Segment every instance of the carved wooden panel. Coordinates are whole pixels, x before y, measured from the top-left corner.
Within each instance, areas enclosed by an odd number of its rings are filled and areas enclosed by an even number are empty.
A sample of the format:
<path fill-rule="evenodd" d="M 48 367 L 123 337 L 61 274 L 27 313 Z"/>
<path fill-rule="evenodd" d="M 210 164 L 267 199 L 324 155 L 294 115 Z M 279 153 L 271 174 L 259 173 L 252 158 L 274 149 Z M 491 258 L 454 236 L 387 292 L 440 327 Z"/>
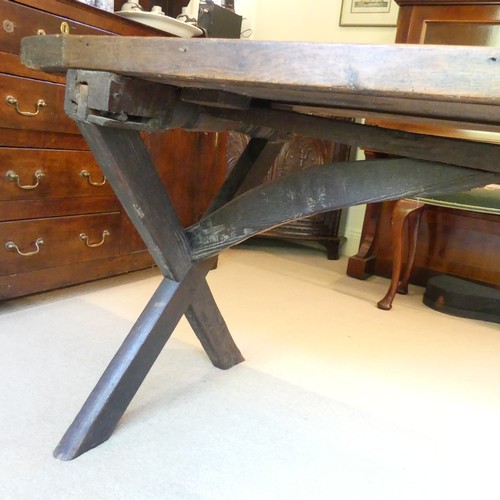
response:
<path fill-rule="evenodd" d="M 296 136 L 284 145 L 278 157 L 269 170 L 265 182 L 269 182 L 280 177 L 315 166 L 327 164 L 339 161 L 345 161 L 349 158 L 350 150 L 348 146 L 301 136 Z M 279 226 L 261 235 L 262 236 L 289 239 L 314 240 L 324 244 L 327 250 L 328 259 L 337 259 L 339 255 L 340 245 L 344 239 L 341 233 L 343 219 L 341 210 L 336 210 Z M 249 141 L 249 137 L 230 131 L 228 140 L 227 157 L 227 164 L 228 172 L 233 168 L 237 160 Z"/>
<path fill-rule="evenodd" d="M 228 136 L 228 140 L 227 144 L 226 155 L 227 173 L 229 173 L 234 167 L 240 156 L 248 144 L 250 140 L 249 136 L 232 131 L 227 132 Z"/>

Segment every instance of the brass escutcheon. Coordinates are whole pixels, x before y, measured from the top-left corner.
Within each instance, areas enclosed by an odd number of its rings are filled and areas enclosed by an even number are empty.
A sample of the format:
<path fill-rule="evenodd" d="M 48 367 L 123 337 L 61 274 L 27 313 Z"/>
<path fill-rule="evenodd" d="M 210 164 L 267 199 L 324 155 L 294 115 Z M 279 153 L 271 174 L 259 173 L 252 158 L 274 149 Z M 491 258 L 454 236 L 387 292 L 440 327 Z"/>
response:
<path fill-rule="evenodd" d="M 60 26 L 60 30 L 62 34 L 69 34 L 70 32 L 70 28 L 69 24 L 65 21 L 63 21 Z"/>
<path fill-rule="evenodd" d="M 7 33 L 11 33 L 14 32 L 14 23 L 8 19 L 4 19 L 3 24 L 3 28 Z"/>

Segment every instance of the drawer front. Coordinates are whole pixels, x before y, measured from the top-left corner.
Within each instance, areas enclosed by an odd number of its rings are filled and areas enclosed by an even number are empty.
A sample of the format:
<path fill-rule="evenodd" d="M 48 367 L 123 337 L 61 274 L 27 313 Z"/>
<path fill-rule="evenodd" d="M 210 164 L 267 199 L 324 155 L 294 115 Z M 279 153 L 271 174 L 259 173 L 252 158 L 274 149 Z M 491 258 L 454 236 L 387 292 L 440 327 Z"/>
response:
<path fill-rule="evenodd" d="M 25 200 L 43 200 L 63 198 L 109 196 L 113 194 L 108 182 L 103 175 L 98 165 L 89 151 L 74 151 L 10 148 L 0 148 L 0 200 L 10 201 Z"/>
<path fill-rule="evenodd" d="M 0 121 L 3 127 L 13 129 L 43 131 L 61 133 L 79 134 L 78 126 L 64 113 L 64 97 L 65 87 L 61 84 L 34 80 L 0 73 Z"/>
<path fill-rule="evenodd" d="M 124 214 L 123 216 L 120 249 L 121 254 L 124 255 L 131 254 L 137 252 L 142 252 L 147 250 L 147 247 L 137 230 L 128 216 Z"/>
<path fill-rule="evenodd" d="M 51 218 L 0 223 L 0 250 L 2 254 L 0 261 L 0 275 L 7 275 L 27 272 L 39 269 L 59 266 L 79 262 L 110 258 L 119 255 L 120 232 L 121 226 L 121 213 L 111 213 L 70 217 Z"/>
<path fill-rule="evenodd" d="M 2 28 L 0 31 L 0 44 L 3 51 L 18 54 L 20 53 L 20 42 L 23 37 L 30 36 L 47 34 L 60 34 L 67 31 L 70 34 L 87 35 L 110 34 L 111 33 L 58 16 L 47 13 L 6 0 L 0 0 L 0 5 Z"/>

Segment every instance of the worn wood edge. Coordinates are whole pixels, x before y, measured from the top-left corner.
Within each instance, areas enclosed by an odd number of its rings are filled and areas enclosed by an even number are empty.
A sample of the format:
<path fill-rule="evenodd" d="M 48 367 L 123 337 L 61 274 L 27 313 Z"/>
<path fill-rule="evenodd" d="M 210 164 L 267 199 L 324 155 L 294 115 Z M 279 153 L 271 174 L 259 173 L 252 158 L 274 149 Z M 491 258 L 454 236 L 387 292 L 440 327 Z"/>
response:
<path fill-rule="evenodd" d="M 290 175 L 246 192 L 186 230 L 192 246 L 194 260 L 203 259 L 217 254 L 227 248 L 274 227 L 315 214 L 365 203 L 399 199 L 424 193 L 444 194 L 457 192 L 499 181 L 499 173 L 482 172 L 446 164 L 407 159 L 393 159 L 346 162 L 316 167 Z"/>
<path fill-rule="evenodd" d="M 22 62 L 30 67 L 47 71 L 59 71 L 63 68 L 71 68 L 112 71 L 148 79 L 154 77 L 161 81 L 182 86 L 182 82 L 196 81 L 204 86 L 203 82 L 223 82 L 234 90 L 241 83 L 289 88 L 305 87 L 356 94 L 386 95 L 435 98 L 452 102 L 461 101 L 500 105 L 500 87 L 498 83 L 498 71 L 500 67 L 500 47 L 477 47 L 398 44 L 387 45 L 339 44 L 324 44 L 304 42 L 276 42 L 215 39 L 188 39 L 83 35 L 51 35 L 40 37 L 26 37 L 21 44 Z M 133 45 L 135 53 L 141 53 L 141 58 L 130 58 L 130 49 Z M 260 61 L 271 62 L 262 73 Z M 306 51 L 303 58 L 292 57 L 299 51 Z M 426 67 L 425 74 L 415 68 Z M 233 64 L 236 54 L 239 64 Z"/>
<path fill-rule="evenodd" d="M 64 39 L 63 35 L 43 35 L 45 36 L 26 37 L 21 40 L 21 46 L 20 57 L 21 63 L 30 69 L 52 73 L 66 73 L 66 67 L 64 53 Z"/>

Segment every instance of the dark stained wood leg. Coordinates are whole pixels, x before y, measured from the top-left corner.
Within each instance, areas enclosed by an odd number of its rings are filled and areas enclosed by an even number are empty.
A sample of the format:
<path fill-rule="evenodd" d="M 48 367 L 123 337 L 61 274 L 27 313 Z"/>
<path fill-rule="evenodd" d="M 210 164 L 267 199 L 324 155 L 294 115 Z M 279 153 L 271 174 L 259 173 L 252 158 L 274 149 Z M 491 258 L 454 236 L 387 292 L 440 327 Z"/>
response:
<path fill-rule="evenodd" d="M 149 154 L 138 132 L 127 130 L 101 127 L 85 123 L 78 124 L 102 169 L 131 219 L 146 243 L 163 274 L 180 281 L 186 271 L 191 265 L 191 252 L 183 229 L 179 221 L 175 210 L 150 158 Z M 236 346 L 213 299 L 208 298 L 211 294 L 204 281 L 203 289 L 205 293 L 193 298 L 193 304 L 189 311 L 190 323 L 203 346 L 210 348 L 207 353 L 216 366 L 222 365 L 225 369 L 244 360 Z M 218 341 L 212 346 L 207 338 L 207 333 L 218 337 Z M 203 317 L 205 322 L 197 321 L 195 317 Z M 215 260 L 211 260 L 210 265 L 214 266 Z M 200 302 L 195 304 L 199 297 Z"/>
<path fill-rule="evenodd" d="M 80 128 L 103 171 L 128 214 L 146 243 L 165 278 L 136 323 L 54 452 L 55 456 L 63 460 L 70 460 L 107 440 L 155 361 L 181 317 L 185 313 L 210 358 L 216 366 L 226 369 L 243 360 L 214 301 L 205 279 L 214 262 L 212 258 L 192 264 L 190 247 L 181 224 L 138 132 L 121 129 L 108 129 L 85 123 L 79 123 Z"/>
<path fill-rule="evenodd" d="M 231 337 L 206 281 L 196 291 L 191 305 L 186 312 L 186 317 L 212 362 L 218 368 L 227 369 L 244 360 L 244 359 Z M 263 179 L 282 147 L 282 141 L 269 141 L 265 139 L 253 138 L 246 147 L 218 194 L 206 211 L 207 215 L 221 207 L 238 194 L 261 184 Z M 212 268 L 216 267 L 216 260 L 214 259 Z"/>
<path fill-rule="evenodd" d="M 144 241 L 163 275 L 179 282 L 191 266 L 191 251 L 183 228 L 178 219 L 176 211 L 163 185 L 139 132 L 131 130 L 103 127 L 82 122 L 77 122 L 81 132 L 119 200 Z"/>
<path fill-rule="evenodd" d="M 223 250 L 276 226 L 312 215 L 367 202 L 374 202 L 433 193 L 449 193 L 482 185 L 494 178 L 494 174 L 436 163 L 407 159 L 390 159 L 386 160 L 346 162 L 309 168 L 303 171 L 290 174 L 243 193 L 186 230 L 191 246 L 193 260 L 200 260 L 217 255 Z"/>
<path fill-rule="evenodd" d="M 225 322 L 218 308 L 206 281 L 204 280 L 194 292 L 193 299 L 185 314 L 189 322 L 214 366 L 221 369 L 227 369 L 245 360 L 244 359 L 232 338 L 229 332 Z"/>
<path fill-rule="evenodd" d="M 340 252 L 341 244 L 345 241 L 345 237 L 339 237 L 335 239 L 322 239 L 318 241 L 325 246 L 327 253 L 327 260 L 338 260 L 340 257 Z"/>
<path fill-rule="evenodd" d="M 258 186 L 261 185 L 266 175 L 283 146 L 283 141 L 269 141 L 265 139 L 257 138 L 252 138 L 233 168 L 220 190 L 218 194 L 208 208 L 205 214 L 206 216 L 220 208 L 235 197 L 236 195 Z"/>
<path fill-rule="evenodd" d="M 422 204 L 414 200 L 408 199 L 404 199 L 398 201 L 395 205 L 392 213 L 391 230 L 392 252 L 393 261 L 392 266 L 392 274 L 390 286 L 384 298 L 377 303 L 378 308 L 384 310 L 390 310 L 396 293 L 401 273 L 404 244 L 404 231 L 407 219 L 412 212 L 420 208 Z"/>
<path fill-rule="evenodd" d="M 205 281 L 197 290 L 193 302 L 186 312 L 186 317 L 212 362 L 217 368 L 226 369 L 244 360 L 241 354 L 230 335 L 208 286 Z M 207 210 L 207 215 L 221 207 L 240 193 L 260 184 L 282 148 L 282 141 L 269 141 L 265 139 L 253 138 L 246 147 L 221 189 Z M 225 345 L 222 350 L 220 344 Z"/>
<path fill-rule="evenodd" d="M 408 224 L 408 256 L 407 263 L 403 277 L 398 285 L 397 293 L 402 294 L 408 294 L 408 285 L 413 267 L 416 253 L 417 240 L 420 218 L 423 207 L 423 205 L 421 205 L 409 214 L 407 222 Z"/>
<path fill-rule="evenodd" d="M 65 434 L 54 452 L 54 456 L 62 460 L 70 460 L 95 447 L 108 439 L 176 326 L 192 300 L 192 294 L 203 282 L 208 269 L 206 261 L 193 267 L 181 283 L 176 282 L 165 278 L 138 319 L 131 331 L 105 371 L 70 427 Z"/>

